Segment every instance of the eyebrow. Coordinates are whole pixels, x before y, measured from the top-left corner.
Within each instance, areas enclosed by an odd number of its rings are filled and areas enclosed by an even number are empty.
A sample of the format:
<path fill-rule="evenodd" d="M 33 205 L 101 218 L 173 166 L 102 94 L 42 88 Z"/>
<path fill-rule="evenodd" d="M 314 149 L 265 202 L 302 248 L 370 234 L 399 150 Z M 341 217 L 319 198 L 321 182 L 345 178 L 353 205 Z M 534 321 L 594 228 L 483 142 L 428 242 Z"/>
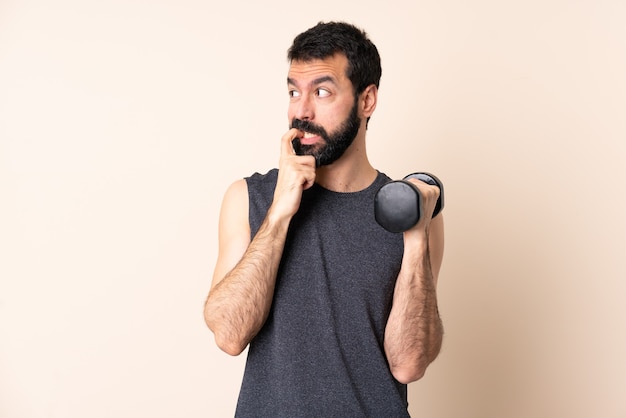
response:
<path fill-rule="evenodd" d="M 336 84 L 335 80 L 333 77 L 326 75 L 327 76 L 322 76 L 316 79 L 315 79 L 309 83 L 309 86 L 314 86 L 327 82 L 329 82 L 333 84 Z M 298 87 L 298 83 L 293 79 L 289 77 L 287 79 L 287 83 Z"/>

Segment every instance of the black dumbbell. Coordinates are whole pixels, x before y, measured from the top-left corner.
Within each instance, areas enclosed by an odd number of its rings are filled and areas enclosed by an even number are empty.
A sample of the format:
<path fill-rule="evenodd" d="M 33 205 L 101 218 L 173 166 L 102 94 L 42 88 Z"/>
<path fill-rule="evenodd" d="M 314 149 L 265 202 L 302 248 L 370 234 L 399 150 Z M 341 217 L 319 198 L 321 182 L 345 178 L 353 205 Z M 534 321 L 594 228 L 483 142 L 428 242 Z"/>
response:
<path fill-rule="evenodd" d="M 406 231 L 418 223 L 420 219 L 423 209 L 422 197 L 418 189 L 415 185 L 407 180 L 413 178 L 420 180 L 428 184 L 436 186 L 440 188 L 440 194 L 433 212 L 433 218 L 438 215 L 443 208 L 444 204 L 443 184 L 438 178 L 431 174 L 427 173 L 415 173 L 407 176 L 402 180 L 398 180 L 392 181 L 382 186 L 375 195 L 375 219 L 382 227 L 391 232 L 397 233 Z"/>

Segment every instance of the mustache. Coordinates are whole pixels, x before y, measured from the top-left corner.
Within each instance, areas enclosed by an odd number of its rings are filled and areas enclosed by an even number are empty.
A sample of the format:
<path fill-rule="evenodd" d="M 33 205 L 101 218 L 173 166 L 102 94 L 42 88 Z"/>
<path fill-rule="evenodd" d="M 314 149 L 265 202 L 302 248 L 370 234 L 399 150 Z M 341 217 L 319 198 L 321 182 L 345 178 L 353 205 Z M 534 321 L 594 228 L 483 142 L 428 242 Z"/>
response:
<path fill-rule="evenodd" d="M 327 138 L 327 133 L 325 129 L 321 126 L 307 120 L 301 120 L 293 117 L 290 128 L 294 128 L 304 132 L 307 132 L 316 135 L 322 136 L 323 138 Z"/>

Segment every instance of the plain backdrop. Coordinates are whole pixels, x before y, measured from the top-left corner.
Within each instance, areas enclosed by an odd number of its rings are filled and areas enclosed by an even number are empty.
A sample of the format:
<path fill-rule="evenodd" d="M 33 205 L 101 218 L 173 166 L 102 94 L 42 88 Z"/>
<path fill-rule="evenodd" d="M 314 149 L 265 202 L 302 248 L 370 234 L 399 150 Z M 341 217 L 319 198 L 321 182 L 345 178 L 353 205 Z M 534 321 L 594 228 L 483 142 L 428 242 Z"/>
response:
<path fill-rule="evenodd" d="M 623 418 L 626 414 L 626 267 L 626 205 L 622 196 L 626 179 L 626 3 L 621 0 L 321 1 L 307 3 L 270 0 L 262 2 L 179 0 L 0 0 L 0 418 L 41 418 L 232 417 L 246 357 L 232 358 L 218 350 L 201 316 L 216 256 L 216 226 L 222 194 L 233 180 L 277 166 L 280 138 L 287 129 L 286 51 L 295 35 L 322 20 L 345 20 L 363 27 L 377 45 L 384 63 L 378 107 L 369 125 L 368 144 L 372 163 L 395 179 L 417 170 L 434 172 L 445 182 L 446 251 L 439 287 L 440 308 L 446 329 L 443 351 L 422 380 L 409 386 L 410 411 L 415 418 Z"/>

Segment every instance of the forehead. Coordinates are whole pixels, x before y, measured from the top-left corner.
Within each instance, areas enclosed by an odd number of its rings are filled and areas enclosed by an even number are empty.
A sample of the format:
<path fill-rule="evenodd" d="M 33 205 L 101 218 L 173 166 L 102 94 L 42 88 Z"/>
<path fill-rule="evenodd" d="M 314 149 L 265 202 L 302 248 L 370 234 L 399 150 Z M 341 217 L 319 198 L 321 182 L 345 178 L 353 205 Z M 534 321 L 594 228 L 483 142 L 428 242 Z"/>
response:
<path fill-rule="evenodd" d="M 303 61 L 292 61 L 289 68 L 288 81 L 294 83 L 309 83 L 315 80 L 323 78 L 329 78 L 339 84 L 341 83 L 350 82 L 346 75 L 348 63 L 347 58 L 342 54 L 336 54 L 328 58 Z"/>

